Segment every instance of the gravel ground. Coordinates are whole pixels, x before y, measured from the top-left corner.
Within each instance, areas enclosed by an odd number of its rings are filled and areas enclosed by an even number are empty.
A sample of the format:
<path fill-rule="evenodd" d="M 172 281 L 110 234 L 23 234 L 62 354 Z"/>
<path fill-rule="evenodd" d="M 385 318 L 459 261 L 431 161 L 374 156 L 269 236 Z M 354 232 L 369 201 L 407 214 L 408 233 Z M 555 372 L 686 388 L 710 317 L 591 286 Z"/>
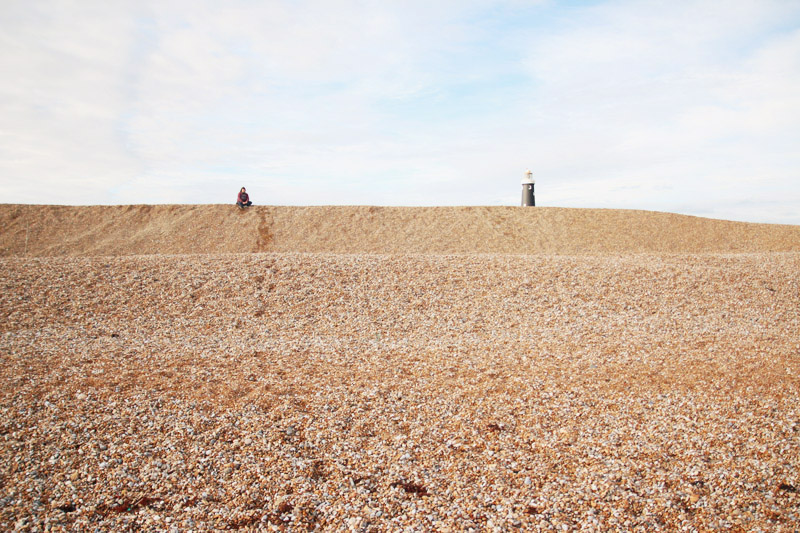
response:
<path fill-rule="evenodd" d="M 0 204 L 0 257 L 25 256 L 108 256 L 161 254 L 278 253 L 401 254 L 410 252 L 429 254 L 462 254 L 485 253 L 500 254 L 591 255 L 615 253 L 733 253 L 800 252 L 800 225 L 746 223 L 659 212 L 631 210 L 547 207 L 528 208 L 505 206 L 399 207 L 361 206 L 255 206 L 243 211 L 232 205 L 47 206 Z"/>
<path fill-rule="evenodd" d="M 456 255 L 341 255 L 269 254 L 0 259 L 0 529 L 9 531 L 190 530 L 514 531 L 676 531 L 798 531 L 800 516 L 800 254 L 556 256 Z"/>

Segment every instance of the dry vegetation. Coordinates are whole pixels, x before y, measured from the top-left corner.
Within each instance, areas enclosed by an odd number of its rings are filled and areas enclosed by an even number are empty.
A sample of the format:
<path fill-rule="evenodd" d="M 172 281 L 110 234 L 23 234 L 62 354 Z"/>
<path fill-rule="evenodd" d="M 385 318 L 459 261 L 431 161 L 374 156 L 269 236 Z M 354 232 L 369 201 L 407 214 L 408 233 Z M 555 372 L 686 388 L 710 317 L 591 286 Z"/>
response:
<path fill-rule="evenodd" d="M 321 218 L 354 220 L 298 241 L 298 249 L 334 252 L 343 233 L 362 251 L 376 245 L 374 234 L 406 217 L 403 232 L 426 225 L 412 220 L 444 213 L 437 229 L 460 227 L 488 240 L 470 242 L 427 229 L 431 243 L 411 234 L 386 235 L 390 253 L 293 253 L 288 240 L 290 218 L 299 236 L 316 208 L 270 208 L 242 213 L 224 207 L 45 208 L 41 220 L 63 222 L 35 237 L 41 257 L 0 258 L 0 529 L 30 531 L 271 529 L 380 531 L 609 530 L 685 530 L 794 531 L 800 527 L 800 275 L 797 228 L 706 221 L 663 214 L 598 211 L 441 208 L 431 210 L 342 208 Z M 484 252 L 509 246 L 502 236 L 518 216 L 573 220 L 558 238 L 530 229 L 539 252 L 526 255 L 431 253 L 470 245 Z M 178 233 L 175 220 L 195 230 L 196 255 L 123 255 L 156 251 Z M 2 247 L 17 256 L 21 223 L 30 208 L 11 206 L 3 210 Z M 122 219 L 165 210 L 170 215 L 105 229 L 110 239 L 99 244 L 98 213 L 105 209 Z M 685 253 L 630 253 L 632 246 L 660 233 L 671 243 L 686 242 Z M 214 243 L 280 252 L 229 254 L 209 249 Z M 749 253 L 710 253 L 733 246 L 731 234 L 761 236 L 738 244 Z M 655 222 L 663 219 L 696 230 L 677 236 Z M 596 229 L 588 222 L 618 218 L 624 227 Z M 607 246 L 603 254 L 577 254 L 578 247 Z M 604 244 L 593 244 L 588 235 L 606 235 Z M 221 223 L 211 232 L 210 212 Z M 493 220 L 513 219 L 496 230 Z M 94 256 L 100 248 L 119 255 Z"/>

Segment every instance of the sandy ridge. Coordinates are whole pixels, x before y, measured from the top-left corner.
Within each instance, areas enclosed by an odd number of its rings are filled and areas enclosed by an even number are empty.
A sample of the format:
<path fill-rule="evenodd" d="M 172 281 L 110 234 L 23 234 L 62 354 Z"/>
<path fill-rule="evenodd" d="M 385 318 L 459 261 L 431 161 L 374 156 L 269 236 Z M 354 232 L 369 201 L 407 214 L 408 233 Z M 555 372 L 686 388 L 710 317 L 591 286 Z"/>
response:
<path fill-rule="evenodd" d="M 744 223 L 657 212 L 625 210 L 553 208 L 485 207 L 413 207 L 325 206 L 313 207 L 257 206 L 245 211 L 227 205 L 34 206 L 0 204 L 0 256 L 71 256 L 261 252 L 354 253 L 437 253 L 570 254 L 635 253 L 744 253 L 786 251 L 800 251 L 800 226 Z"/>

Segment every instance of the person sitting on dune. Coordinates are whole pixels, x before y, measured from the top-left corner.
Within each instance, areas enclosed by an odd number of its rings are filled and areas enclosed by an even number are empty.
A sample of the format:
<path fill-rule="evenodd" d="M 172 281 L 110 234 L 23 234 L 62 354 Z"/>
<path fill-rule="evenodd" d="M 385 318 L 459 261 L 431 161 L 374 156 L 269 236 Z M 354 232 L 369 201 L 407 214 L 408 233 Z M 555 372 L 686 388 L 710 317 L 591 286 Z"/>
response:
<path fill-rule="evenodd" d="M 245 187 L 242 187 L 237 197 L 237 201 L 236 203 L 241 210 L 245 207 L 248 207 L 252 205 L 252 203 L 249 199 L 249 195 L 246 191 Z"/>

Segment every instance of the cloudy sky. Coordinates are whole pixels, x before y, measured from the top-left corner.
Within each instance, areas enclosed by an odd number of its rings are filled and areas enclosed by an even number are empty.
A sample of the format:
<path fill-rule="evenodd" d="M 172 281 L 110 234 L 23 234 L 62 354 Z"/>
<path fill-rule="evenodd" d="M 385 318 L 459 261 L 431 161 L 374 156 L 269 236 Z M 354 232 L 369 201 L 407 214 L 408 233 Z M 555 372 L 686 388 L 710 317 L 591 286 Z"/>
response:
<path fill-rule="evenodd" d="M 150 203 L 232 203 L 239 187 L 245 184 L 257 204 L 519 205 L 522 173 L 529 167 L 535 175 L 538 206 L 648 209 L 736 220 L 800 224 L 800 3 L 796 0 L 561 1 L 535 0 L 119 0 L 5 0 L 0 9 L 0 203 L 113 204 Z"/>

